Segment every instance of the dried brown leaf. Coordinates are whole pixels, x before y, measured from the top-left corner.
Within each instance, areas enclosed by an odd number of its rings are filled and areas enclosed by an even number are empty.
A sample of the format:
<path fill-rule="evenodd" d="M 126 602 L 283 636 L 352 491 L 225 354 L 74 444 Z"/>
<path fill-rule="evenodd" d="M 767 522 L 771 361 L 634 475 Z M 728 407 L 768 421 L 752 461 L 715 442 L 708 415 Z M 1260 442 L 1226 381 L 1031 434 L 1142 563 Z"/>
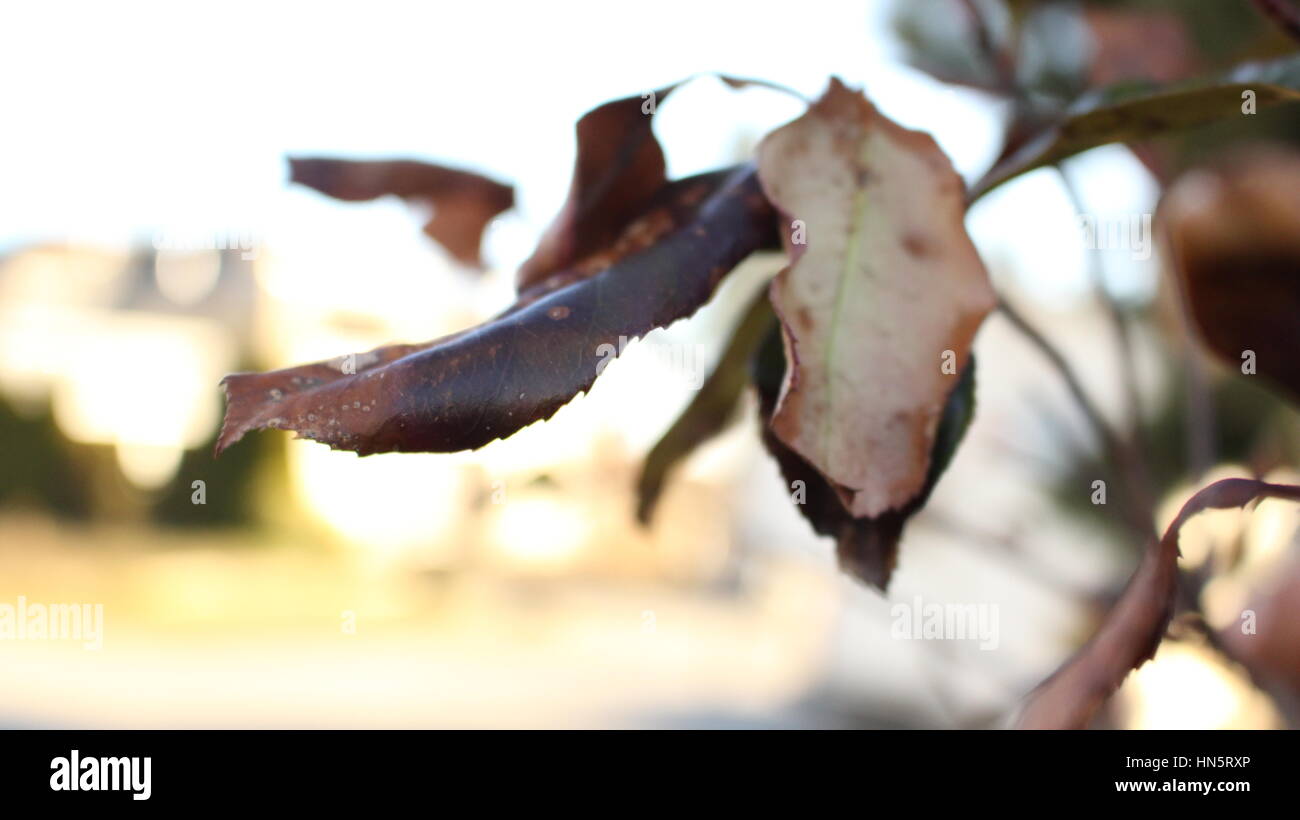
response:
<path fill-rule="evenodd" d="M 477 174 L 414 160 L 361 161 L 314 157 L 290 158 L 291 180 L 343 201 L 368 201 L 392 194 L 410 203 L 434 209 L 424 228 L 425 233 L 444 247 L 458 262 L 481 269 L 481 241 L 486 226 L 496 216 L 513 206 L 513 188 Z"/>
<path fill-rule="evenodd" d="M 1255 500 L 1267 497 L 1300 501 L 1300 487 L 1237 478 L 1221 480 L 1200 490 L 1187 501 L 1159 541 L 1152 541 L 1121 596 L 1089 642 L 1030 694 L 1016 724 L 1019 729 L 1086 729 L 1098 708 L 1117 690 L 1129 672 L 1153 657 L 1172 615 L 1177 582 L 1178 539 L 1181 528 L 1188 519 L 1204 510 L 1242 507 Z"/>
<path fill-rule="evenodd" d="M 666 183 L 666 159 L 652 128 L 653 114 L 658 104 L 680 85 L 673 84 L 648 93 L 607 102 L 584 115 L 576 124 L 577 148 L 574 172 L 567 200 L 532 255 L 518 268 L 517 288 L 522 292 L 599 250 L 608 247 Z"/>
<path fill-rule="evenodd" d="M 554 275 L 571 276 L 582 260 L 598 259 L 620 237 L 666 184 L 666 162 L 663 150 L 652 129 L 654 114 L 673 91 L 695 78 L 690 78 L 655 90 L 608 102 L 586 113 L 576 124 L 577 141 L 575 166 L 567 200 L 532 254 L 518 269 L 517 288 L 522 294 L 543 284 Z M 786 88 L 764 81 L 717 75 L 731 89 L 762 87 L 798 96 Z"/>
<path fill-rule="evenodd" d="M 765 191 L 786 220 L 783 232 L 793 263 L 772 282 L 771 298 L 784 330 L 790 367 L 771 422 L 774 435 L 832 482 L 851 518 L 878 517 L 891 510 L 902 511 L 923 491 L 942 409 L 967 362 L 973 337 L 996 301 L 984 268 L 965 230 L 963 187 L 947 158 L 928 135 L 904 129 L 882 116 L 863 96 L 835 82 L 804 116 L 769 135 L 759 148 L 759 172 Z M 805 231 L 806 244 L 798 244 L 800 230 Z"/>
<path fill-rule="evenodd" d="M 363 455 L 391 451 L 448 452 L 476 448 L 547 417 L 592 384 L 600 370 L 603 345 L 617 352 L 622 338 L 633 338 L 691 314 L 710 297 L 721 278 L 752 251 L 773 241 L 773 217 L 751 166 L 678 181 L 664 190 L 650 207 L 671 225 L 653 244 L 630 243 L 628 252 L 597 273 L 527 299 L 483 325 L 429 344 L 386 347 L 368 353 L 261 374 L 235 374 L 224 379 L 228 402 L 225 421 L 215 449 L 219 453 L 254 428 L 278 428 Z"/>
<path fill-rule="evenodd" d="M 1288 391 L 1293 400 L 1300 400 L 1300 325 L 1300 167 L 1300 153 L 1272 150 L 1255 153 L 1213 169 L 1200 169 L 1182 177 L 1169 188 L 1157 213 L 1172 264 L 1196 328 L 1207 346 L 1235 368 L 1242 367 L 1249 350 L 1257 372 Z"/>
<path fill-rule="evenodd" d="M 973 417 L 975 405 L 975 359 L 971 357 L 960 380 L 947 399 L 932 453 L 926 481 L 920 493 L 903 509 L 888 511 L 877 517 L 854 517 L 846 511 L 836 490 L 816 469 L 773 434 L 770 424 L 786 369 L 782 338 L 778 328 L 774 328 L 754 358 L 752 374 L 758 394 L 763 443 L 778 464 L 800 512 L 818 534 L 835 538 L 838 564 L 842 570 L 882 591 L 886 591 L 896 564 L 903 530 L 908 520 L 922 508 L 954 455 Z"/>

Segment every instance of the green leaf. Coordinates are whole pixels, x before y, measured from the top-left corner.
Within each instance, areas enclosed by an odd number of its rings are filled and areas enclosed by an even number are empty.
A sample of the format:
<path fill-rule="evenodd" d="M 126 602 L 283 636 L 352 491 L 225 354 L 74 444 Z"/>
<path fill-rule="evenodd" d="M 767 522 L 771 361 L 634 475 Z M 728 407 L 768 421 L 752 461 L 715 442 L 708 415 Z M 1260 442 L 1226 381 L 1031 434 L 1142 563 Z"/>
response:
<path fill-rule="evenodd" d="M 638 482 L 637 519 L 648 525 L 670 470 L 702 444 L 720 433 L 734 415 L 748 378 L 748 364 L 759 344 L 774 327 L 776 320 L 768 298 L 767 289 L 763 288 L 739 322 L 722 356 L 708 378 L 683 412 L 647 455 Z"/>
<path fill-rule="evenodd" d="M 1245 91 L 1254 92 L 1254 105 L 1259 108 L 1300 100 L 1300 54 L 1271 61 L 1244 64 L 1217 78 L 1161 90 L 1147 84 L 1130 83 L 1096 92 L 1080 99 L 1062 121 L 1048 128 L 994 167 L 973 185 L 967 200 L 972 202 L 1010 179 L 1102 145 L 1142 140 L 1217 120 L 1249 115 L 1243 113 Z"/>

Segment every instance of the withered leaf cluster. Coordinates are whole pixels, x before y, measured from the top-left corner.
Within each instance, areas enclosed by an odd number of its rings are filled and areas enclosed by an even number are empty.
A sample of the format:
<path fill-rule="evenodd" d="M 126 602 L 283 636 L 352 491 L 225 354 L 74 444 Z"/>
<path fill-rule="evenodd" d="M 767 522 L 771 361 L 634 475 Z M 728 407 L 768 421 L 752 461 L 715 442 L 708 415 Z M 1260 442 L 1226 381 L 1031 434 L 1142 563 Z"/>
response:
<path fill-rule="evenodd" d="M 1011 178 L 1107 143 L 1145 141 L 1197 124 L 1239 116 L 1245 97 L 1259 108 L 1300 99 L 1300 56 L 1255 61 L 1201 80 L 1183 80 L 1195 61 L 1156 60 L 1140 47 L 1151 36 L 1183 42 L 1167 21 L 1108 18 L 1088 20 L 1110 62 L 1080 65 L 1085 84 L 1063 95 L 1040 76 L 1032 95 L 1018 85 L 1014 51 L 977 26 L 974 47 L 945 61 L 915 61 L 940 78 L 1016 100 L 998 159 L 969 192 L 930 136 L 897 125 L 838 79 L 800 117 L 765 136 L 751 162 L 683 179 L 668 180 L 664 152 L 653 131 L 653 113 L 680 84 L 602 104 L 577 122 L 577 157 L 567 201 L 516 274 L 516 301 L 493 319 L 450 336 L 421 344 L 401 344 L 271 372 L 234 374 L 223 380 L 228 402 L 217 453 L 255 429 L 275 428 L 362 455 L 386 452 L 450 452 L 477 448 L 545 419 L 591 386 L 602 370 L 600 352 L 695 314 L 734 267 L 759 250 L 784 251 L 785 263 L 738 323 L 713 373 L 646 460 L 639 485 L 637 517 L 647 524 L 675 465 L 728 424 L 748 387 L 757 392 L 762 440 L 792 489 L 792 499 L 816 532 L 834 539 L 841 568 L 883 591 L 889 585 L 905 524 L 925 503 L 957 450 L 975 411 L 974 337 L 998 300 L 963 223 L 968 204 Z M 1280 150 L 1231 166 L 1199 170 L 1170 186 L 1158 215 L 1170 267 L 1199 339 L 1230 364 L 1253 351 L 1261 374 L 1295 398 L 1300 397 L 1300 243 L 1300 158 Z M 1259 497 L 1299 498 L 1300 489 L 1248 480 L 1211 485 L 1191 499 L 1163 537 L 1154 537 L 1130 583 L 1091 641 L 1030 696 L 1020 720 L 1023 727 L 1083 727 L 1129 672 L 1153 654 L 1174 609 L 1179 527 L 1200 509 L 1239 506 Z M 434 209 L 425 231 L 462 264 L 480 268 L 482 235 L 493 218 L 513 206 L 512 188 L 474 173 L 410 160 L 364 162 L 302 157 L 291 161 L 293 181 L 352 202 L 391 195 Z M 1029 4 L 1012 3 L 1013 24 L 1027 29 Z M 1115 73 L 1126 82 L 1106 89 L 1085 86 Z M 1143 71 L 1175 85 L 1134 82 Z M 723 77 L 732 88 L 769 84 Z"/>

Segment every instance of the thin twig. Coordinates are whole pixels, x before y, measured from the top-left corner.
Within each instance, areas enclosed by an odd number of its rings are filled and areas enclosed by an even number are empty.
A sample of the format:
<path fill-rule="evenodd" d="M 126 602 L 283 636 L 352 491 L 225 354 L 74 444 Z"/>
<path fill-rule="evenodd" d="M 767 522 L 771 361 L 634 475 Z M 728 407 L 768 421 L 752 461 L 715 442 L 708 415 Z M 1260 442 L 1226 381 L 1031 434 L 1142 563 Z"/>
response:
<path fill-rule="evenodd" d="M 1214 420 L 1215 410 L 1204 364 L 1195 349 L 1190 349 L 1186 357 L 1188 401 L 1188 437 L 1187 441 L 1188 457 L 1192 473 L 1198 479 L 1210 469 L 1214 462 Z"/>
<path fill-rule="evenodd" d="M 1086 590 L 1030 556 L 1023 539 L 1014 533 L 1000 533 L 984 530 L 965 522 L 957 520 L 944 511 L 931 509 L 916 522 L 950 535 L 962 537 L 965 544 L 977 543 L 982 551 L 997 558 L 1010 568 L 1026 577 L 1071 599 L 1083 598 L 1088 594 Z"/>
<path fill-rule="evenodd" d="M 1050 341 L 1004 298 L 999 298 L 999 309 L 1015 328 L 1039 349 L 1062 378 L 1072 397 L 1093 428 L 1107 457 L 1119 472 L 1127 490 L 1124 494 L 1133 527 L 1144 537 L 1154 534 L 1154 502 L 1144 479 L 1145 470 L 1137 454 L 1113 429 L 1085 391 L 1075 372 L 1063 355 Z"/>
<path fill-rule="evenodd" d="M 1212 393 L 1209 387 L 1207 373 L 1199 351 L 1201 340 L 1193 318 L 1190 298 L 1180 276 L 1173 276 L 1173 286 L 1179 305 L 1178 318 L 1186 339 L 1184 358 L 1187 398 L 1186 456 L 1194 483 L 1199 484 L 1201 478 L 1212 466 L 1216 457 L 1215 448 L 1215 410 Z M 1170 267 L 1176 271 L 1183 268 L 1182 250 L 1177 241 L 1168 241 Z"/>
<path fill-rule="evenodd" d="M 982 55 L 995 71 L 1000 89 L 1006 93 L 1018 96 L 1018 87 L 1015 76 L 1015 67 L 1011 55 L 1004 49 L 998 47 L 994 41 L 991 28 L 976 0 L 962 0 L 964 6 L 973 23 L 976 43 Z"/>
<path fill-rule="evenodd" d="M 1154 534 L 1154 507 L 1144 462 L 1114 431 L 1084 390 L 1081 383 L 1064 357 L 1044 336 L 1004 299 L 999 298 L 999 308 L 1015 327 L 1040 349 L 1063 378 L 1072 396 L 1090 422 L 1111 462 L 1125 475 L 1129 491 L 1127 495 L 1134 524 L 1142 535 Z M 1018 107 L 1024 102 L 1024 95 L 1016 80 L 1014 64 L 1009 54 L 994 44 L 990 25 L 975 0 L 962 0 L 975 25 L 976 40 L 981 51 L 997 70 L 1003 89 L 1012 96 Z M 1131 367 L 1131 339 L 1126 319 L 1105 290 L 1099 271 L 1094 270 L 1095 283 L 1110 308 L 1120 341 L 1122 364 L 1135 431 L 1141 417 L 1135 374 Z M 1077 210 L 1082 210 L 1078 194 L 1063 170 L 1057 167 Z"/>
<path fill-rule="evenodd" d="M 1086 267 L 1094 292 L 1106 313 L 1117 341 L 1119 353 L 1122 387 L 1127 403 L 1127 426 L 1140 449 L 1142 434 L 1142 405 L 1138 384 L 1131 322 L 1106 285 L 1102 262 L 1099 254 L 1086 254 Z M 1077 186 L 1063 165 L 1057 164 L 1055 169 L 1077 215 L 1082 217 L 1087 213 L 1085 205 Z"/>

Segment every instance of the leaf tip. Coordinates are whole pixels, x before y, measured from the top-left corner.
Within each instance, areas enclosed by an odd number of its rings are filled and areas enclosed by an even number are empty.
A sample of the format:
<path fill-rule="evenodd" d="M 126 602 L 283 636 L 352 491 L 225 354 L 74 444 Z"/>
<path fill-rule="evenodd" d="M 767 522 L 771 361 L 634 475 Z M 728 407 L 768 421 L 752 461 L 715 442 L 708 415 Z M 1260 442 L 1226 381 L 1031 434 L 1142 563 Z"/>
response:
<path fill-rule="evenodd" d="M 250 427 L 245 417 L 247 413 L 243 408 L 242 391 L 232 389 L 232 383 L 248 377 L 251 374 L 231 374 L 222 378 L 219 383 L 225 402 L 225 408 L 222 424 L 213 449 L 213 457 L 217 458 L 231 446 L 241 440 Z"/>

